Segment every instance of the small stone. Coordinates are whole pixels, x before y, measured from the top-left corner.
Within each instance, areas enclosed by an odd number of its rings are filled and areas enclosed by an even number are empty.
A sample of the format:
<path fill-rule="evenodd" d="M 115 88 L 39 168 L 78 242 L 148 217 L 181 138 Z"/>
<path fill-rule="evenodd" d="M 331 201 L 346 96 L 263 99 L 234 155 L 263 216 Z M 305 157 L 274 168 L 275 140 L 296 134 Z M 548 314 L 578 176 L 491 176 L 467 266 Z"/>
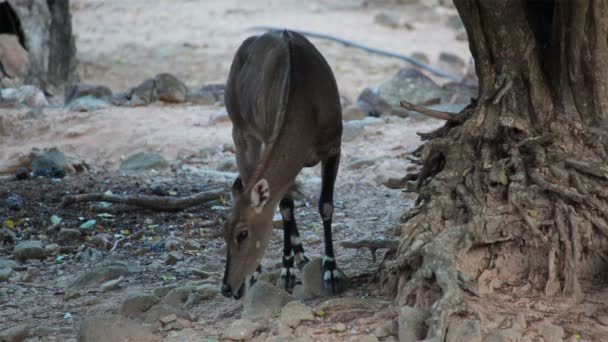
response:
<path fill-rule="evenodd" d="M 209 121 L 210 124 L 214 124 L 227 123 L 231 121 L 229 116 L 225 108 L 214 113 L 210 116 Z"/>
<path fill-rule="evenodd" d="M 173 322 L 177 320 L 177 315 L 175 314 L 171 314 L 160 318 L 160 322 L 164 324 L 167 324 Z"/>
<path fill-rule="evenodd" d="M 45 252 L 41 242 L 39 241 L 22 241 L 14 247 L 13 252 L 15 259 L 19 262 L 23 263 L 31 259 L 44 259 L 45 255 Z"/>
<path fill-rule="evenodd" d="M 205 285 L 198 286 L 195 291 L 200 295 L 201 299 L 205 300 L 208 299 L 215 297 L 218 293 L 218 289 L 216 285 L 208 284 L 203 284 Z"/>
<path fill-rule="evenodd" d="M 351 105 L 343 109 L 342 116 L 343 120 L 348 121 L 356 120 L 360 120 L 364 118 L 366 115 L 364 111 L 359 107 L 355 105 Z"/>
<path fill-rule="evenodd" d="M 482 342 L 482 337 L 480 328 L 480 324 L 479 320 L 458 320 L 456 321 L 451 321 L 449 324 L 446 338 L 446 342 L 458 342 L 463 341 L 478 342 Z"/>
<path fill-rule="evenodd" d="M 358 337 L 356 341 L 359 342 L 377 342 L 380 340 L 374 335 L 363 335 L 365 336 Z"/>
<path fill-rule="evenodd" d="M 182 286 L 171 290 L 163 299 L 163 303 L 179 307 L 186 303 L 190 295 L 195 289 L 194 287 L 190 286 Z"/>
<path fill-rule="evenodd" d="M 196 251 L 201 249 L 201 244 L 198 242 L 194 240 L 187 240 L 184 245 L 184 249 L 187 250 Z"/>
<path fill-rule="evenodd" d="M 4 282 L 9 280 L 11 275 L 13 271 L 12 268 L 0 268 L 0 282 Z"/>
<path fill-rule="evenodd" d="M 25 340 L 30 330 L 30 326 L 26 324 L 21 324 L 7 329 L 0 332 L 0 341 L 5 342 L 20 342 Z"/>
<path fill-rule="evenodd" d="M 130 100 L 130 105 L 143 105 L 148 104 L 157 100 L 158 96 L 155 85 L 155 79 L 147 79 L 137 86 L 131 89 L 128 93 L 128 97 Z"/>
<path fill-rule="evenodd" d="M 194 293 L 190 293 L 185 303 L 184 304 L 185 307 L 190 308 L 199 304 L 202 300 L 203 299 L 199 293 L 193 292 Z"/>
<path fill-rule="evenodd" d="M 56 239 L 58 242 L 70 243 L 68 242 L 76 242 L 80 240 L 81 240 L 82 236 L 80 230 L 76 229 L 64 228 L 59 231 L 59 232 Z"/>
<path fill-rule="evenodd" d="M 176 285 L 167 285 L 153 289 L 153 295 L 159 298 L 162 298 L 166 296 L 169 292 L 177 287 Z"/>
<path fill-rule="evenodd" d="M 158 171 L 169 168 L 169 164 L 162 156 L 152 153 L 141 152 L 143 153 L 137 153 L 129 157 L 121 163 L 120 168 L 120 172 L 129 172 L 149 170 L 154 169 Z"/>
<path fill-rule="evenodd" d="M 144 323 L 154 323 L 162 317 L 167 316 L 171 314 L 176 314 L 177 317 L 187 319 L 190 317 L 186 312 L 179 308 L 166 304 L 159 304 L 152 307 L 145 312 Z"/>
<path fill-rule="evenodd" d="M 253 337 L 253 333 L 255 329 L 253 322 L 247 319 L 240 319 L 235 321 L 223 332 L 222 337 L 225 339 L 235 340 L 240 341 L 249 340 Z"/>
<path fill-rule="evenodd" d="M 120 284 L 125 280 L 124 276 L 120 276 L 122 277 L 105 282 L 100 285 L 100 292 L 105 292 L 114 290 L 118 288 Z"/>
<path fill-rule="evenodd" d="M 393 335 L 397 335 L 398 331 L 398 323 L 395 321 L 389 321 L 377 327 L 374 331 L 374 335 L 379 338 L 382 338 L 387 337 Z"/>
<path fill-rule="evenodd" d="M 173 236 L 169 236 L 165 241 L 164 247 L 166 251 L 170 252 L 179 250 L 179 249 L 182 244 L 183 240 L 180 238 Z"/>
<path fill-rule="evenodd" d="M 540 326 L 539 331 L 539 332 L 545 341 L 557 342 L 562 341 L 565 333 L 563 328 L 560 326 L 555 325 L 550 323 L 546 323 L 546 324 Z"/>
<path fill-rule="evenodd" d="M 166 265 L 174 265 L 178 263 L 179 262 L 184 260 L 184 256 L 182 253 L 175 251 L 173 252 L 168 253 L 167 258 L 165 262 Z"/>
<path fill-rule="evenodd" d="M 68 107 L 70 111 L 77 112 L 90 112 L 102 109 L 109 107 L 109 103 L 103 100 L 90 96 L 84 96 L 86 97 L 81 97 L 71 102 Z"/>
<path fill-rule="evenodd" d="M 264 319 L 273 315 L 279 311 L 285 304 L 293 300 L 293 298 L 285 291 L 271 284 L 263 282 L 256 282 L 252 287 L 248 289 L 244 302 L 242 317 L 247 319 L 254 320 Z"/>
<path fill-rule="evenodd" d="M 154 295 L 146 294 L 135 294 L 137 295 L 132 295 L 126 298 L 122 303 L 119 310 L 119 314 L 122 316 L 131 317 L 136 317 L 147 311 L 152 307 L 160 303 L 160 299 Z"/>
<path fill-rule="evenodd" d="M 408 306 L 404 306 L 400 309 L 399 316 L 399 325 L 398 330 L 400 342 L 413 342 L 418 341 L 424 338 L 426 333 L 425 322 L 429 315 L 429 312 L 425 310 Z"/>
<path fill-rule="evenodd" d="M 128 341 L 148 342 L 159 341 L 161 339 L 153 335 L 150 328 L 142 325 L 135 321 L 128 318 L 116 315 L 110 315 L 106 316 L 97 316 L 85 318 L 80 327 L 78 332 L 77 341 L 82 342 L 105 342 Z"/>
<path fill-rule="evenodd" d="M 68 157 L 60 150 L 56 148 L 51 148 L 34 152 L 35 156 L 31 164 L 32 171 L 35 177 L 60 178 L 65 177 L 66 173 L 65 171 L 71 168 L 72 161 L 69 159 L 76 159 L 73 157 Z"/>
<path fill-rule="evenodd" d="M 15 194 L 11 194 L 9 195 L 8 195 L 4 202 L 5 202 L 6 206 L 11 210 L 17 211 L 21 210 L 25 207 L 26 203 L 24 199 L 19 195 Z"/>
<path fill-rule="evenodd" d="M 26 168 L 22 167 L 20 168 L 19 168 L 15 174 L 15 179 L 18 180 L 24 180 L 29 179 L 31 175 L 30 174 L 29 170 Z"/>
<path fill-rule="evenodd" d="M 4 101 L 15 103 L 28 106 L 34 108 L 45 107 L 49 105 L 49 104 L 44 94 L 41 90 L 34 86 L 30 85 L 24 85 L 18 88 L 6 88 L 0 90 L 0 97 Z"/>
<path fill-rule="evenodd" d="M 330 327 L 331 330 L 337 332 L 342 332 L 346 331 L 347 328 L 345 324 L 343 323 L 338 323 Z"/>
<path fill-rule="evenodd" d="M 391 13 L 385 12 L 378 12 L 374 17 L 374 22 L 381 25 L 392 28 L 396 28 L 400 25 L 400 21 L 399 17 Z"/>
<path fill-rule="evenodd" d="M 353 120 L 345 123 L 343 126 L 342 141 L 345 142 L 349 142 L 354 140 L 358 137 L 363 134 L 364 130 L 364 126 L 365 125 L 361 124 L 361 120 Z"/>
<path fill-rule="evenodd" d="M 195 91 L 191 91 L 187 93 L 186 97 L 186 101 L 193 104 L 202 105 L 212 105 L 216 103 L 217 102 L 213 95 L 207 92 L 199 91 L 201 90 L 197 90 Z"/>
<path fill-rule="evenodd" d="M 161 73 L 156 76 L 154 80 L 157 95 L 160 100 L 166 102 L 171 102 L 178 103 L 185 102 L 188 90 L 185 84 L 175 76 L 171 74 L 167 73 Z"/>
<path fill-rule="evenodd" d="M 229 172 L 238 172 L 238 166 L 237 168 L 236 158 L 232 157 L 229 157 L 220 163 L 220 164 L 217 168 L 218 171 Z"/>
<path fill-rule="evenodd" d="M 306 305 L 301 303 L 297 301 L 293 301 L 286 304 L 281 310 L 281 316 L 280 321 L 283 323 L 295 328 L 295 327 L 299 325 L 301 321 L 306 320 L 313 320 L 314 318 L 313 312 L 311 308 Z"/>

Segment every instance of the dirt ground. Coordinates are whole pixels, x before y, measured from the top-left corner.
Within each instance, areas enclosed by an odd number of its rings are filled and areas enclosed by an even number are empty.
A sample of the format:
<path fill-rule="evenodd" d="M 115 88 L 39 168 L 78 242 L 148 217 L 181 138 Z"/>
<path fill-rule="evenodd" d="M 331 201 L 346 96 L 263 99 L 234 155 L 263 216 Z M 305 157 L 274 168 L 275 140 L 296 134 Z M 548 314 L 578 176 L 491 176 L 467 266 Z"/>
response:
<path fill-rule="evenodd" d="M 160 190 L 175 197 L 215 188 L 228 189 L 232 179 L 212 177 L 208 174 L 233 157 L 230 123 L 209 120 L 221 107 L 185 104 L 171 105 L 157 103 L 139 108 L 111 107 L 92 112 L 76 113 L 63 108 L 48 108 L 41 111 L 22 110 L 2 111 L 6 134 L 0 136 L 0 170 L 9 168 L 35 148 L 56 147 L 89 163 L 90 173 L 70 175 L 59 181 L 40 178 L 22 181 L 0 181 L 0 199 L 16 193 L 25 199 L 25 207 L 17 212 L 0 206 L 0 221 L 15 223 L 11 231 L 20 239 L 42 240 L 46 246 L 55 242 L 55 231 L 47 231 L 52 214 L 61 217 L 65 228 L 76 228 L 92 218 L 98 222 L 76 243 L 59 243 L 44 261 L 27 264 L 22 271 L 14 273 L 5 290 L 8 296 L 0 297 L 0 331 L 19 322 L 35 326 L 31 341 L 73 341 L 81 320 L 95 314 L 116 314 L 123 299 L 134 293 L 147 293 L 166 284 L 182 285 L 202 280 L 195 270 L 210 264 L 220 265 L 207 281 L 216 284 L 221 280 L 222 241 L 219 235 L 219 219 L 227 214 L 225 201 L 217 201 L 178 212 L 161 213 L 152 211 L 125 212 L 102 218 L 86 203 L 59 209 L 58 204 L 64 195 L 91 191 L 152 194 Z M 406 54 L 423 51 L 435 64 L 440 52 L 451 52 L 469 61 L 468 43 L 455 40 L 455 31 L 446 25 L 454 9 L 416 4 L 393 6 L 363 5 L 361 0 L 276 1 L 272 0 L 212 0 L 201 2 L 189 0 L 169 1 L 72 0 L 73 24 L 76 32 L 80 75 L 84 82 L 105 84 L 115 91 L 123 91 L 160 72 L 172 72 L 193 89 L 207 83 L 224 82 L 234 53 L 240 42 L 255 32 L 247 29 L 257 25 L 283 26 L 332 34 L 368 45 Z M 389 235 L 399 229 L 399 216 L 413 204 L 413 196 L 380 185 L 389 178 L 403 176 L 406 169 L 415 167 L 405 158 L 420 144 L 416 131 L 428 132 L 443 123 L 433 120 L 386 117 L 381 122 L 366 126 L 363 133 L 343 146 L 343 157 L 336 188 L 335 233 L 336 246 L 342 241 Z M 547 321 L 565 328 L 565 338 L 572 341 L 608 341 L 608 328 L 599 323 L 608 315 L 604 310 L 608 301 L 601 291 L 588 286 L 588 299 L 578 306 L 561 300 L 547 300 L 512 284 L 504 284 L 481 298 L 471 298 L 480 314 L 483 333 L 493 328 L 508 328 L 520 313 L 528 324 L 521 332 L 525 341 L 540 341 L 538 328 Z M 341 93 L 353 102 L 364 87 L 381 83 L 408 64 L 325 41 L 312 39 L 334 70 Z M 294 333 L 305 340 L 334 341 L 362 339 L 395 318 L 396 310 L 333 310 L 297 328 Z M 103 250 L 103 260 L 124 260 L 140 268 L 113 292 L 84 291 L 73 298 L 66 286 L 74 277 L 100 260 L 76 260 L 93 248 L 90 238 L 97 234 L 108 234 L 111 244 L 121 235 L 127 235 L 114 252 Z M 170 341 L 215 341 L 231 322 L 239 318 L 243 302 L 217 296 L 188 309 L 194 324 L 193 328 L 158 333 Z M 376 277 L 378 268 L 368 251 L 336 247 L 339 265 L 353 281 L 353 286 L 342 296 L 381 298 Z M 305 170 L 300 177 L 310 201 L 296 210 L 303 243 L 309 256 L 320 256 L 323 245 L 321 223 L 316 207 L 320 185 L 319 167 Z M 123 175 L 116 171 L 124 157 L 142 151 L 159 153 L 170 161 L 172 171 Z M 200 242 L 201 250 L 185 252 L 186 260 L 174 266 L 164 265 L 158 245 L 173 237 Z M 395 12 L 414 29 L 393 29 L 374 23 L 373 16 L 380 11 Z M 283 233 L 276 229 L 263 266 L 266 271 L 278 269 Z M 12 243 L 0 245 L 0 259 L 12 255 Z M 324 300 L 315 298 L 306 303 L 315 309 Z M 379 339 L 395 342 L 395 334 Z M 343 322 L 345 330 L 335 328 Z"/>

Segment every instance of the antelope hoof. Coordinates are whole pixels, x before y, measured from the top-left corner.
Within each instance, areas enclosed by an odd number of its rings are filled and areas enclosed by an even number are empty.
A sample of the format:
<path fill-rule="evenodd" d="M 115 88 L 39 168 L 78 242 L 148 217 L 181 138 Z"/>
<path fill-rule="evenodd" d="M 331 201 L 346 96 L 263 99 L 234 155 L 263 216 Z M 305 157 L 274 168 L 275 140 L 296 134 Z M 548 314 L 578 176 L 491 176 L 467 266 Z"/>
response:
<path fill-rule="evenodd" d="M 323 265 L 323 284 L 324 288 L 330 291 L 332 295 L 338 294 L 344 292 L 347 287 L 348 279 L 344 273 L 336 267 L 335 261 L 331 260 L 324 260 Z"/>
<path fill-rule="evenodd" d="M 280 277 L 277 281 L 277 286 L 280 288 L 284 288 L 287 292 L 291 292 L 295 286 L 296 285 L 296 281 L 295 268 L 291 267 L 289 268 L 283 268 L 281 271 Z"/>
<path fill-rule="evenodd" d="M 302 254 L 300 259 L 298 260 L 297 261 L 297 265 L 296 265 L 299 270 L 302 271 L 305 265 L 309 262 L 309 258 Z"/>

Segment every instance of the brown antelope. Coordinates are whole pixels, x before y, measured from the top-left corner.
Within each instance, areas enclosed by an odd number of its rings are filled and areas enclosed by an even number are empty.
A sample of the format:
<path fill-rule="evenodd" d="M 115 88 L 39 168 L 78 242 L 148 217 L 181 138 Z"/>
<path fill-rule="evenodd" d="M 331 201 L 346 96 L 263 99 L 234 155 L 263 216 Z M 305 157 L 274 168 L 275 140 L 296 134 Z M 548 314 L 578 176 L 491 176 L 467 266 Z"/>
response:
<path fill-rule="evenodd" d="M 295 286 L 295 266 L 301 269 L 308 260 L 304 254 L 295 220 L 293 196 L 295 180 L 302 168 L 322 164 L 322 188 L 319 203 L 319 209 L 324 225 L 325 255 L 323 262 L 324 286 L 334 293 L 344 291 L 346 276 L 337 268 L 334 256 L 332 236 L 333 192 L 339 165 L 342 128 L 341 106 L 336 81 L 329 66 L 321 54 L 304 36 L 292 31 L 278 31 L 246 39 L 238 49 L 232 63 L 225 95 L 226 107 L 233 124 L 233 131 L 239 175 L 232 187 L 232 211 L 221 231 L 227 245 L 226 267 L 221 291 L 227 297 L 233 296 L 238 299 L 243 295 L 247 279 L 258 271 L 273 229 L 273 217 L 278 204 L 284 225 L 284 248 L 280 280 L 288 291 Z"/>

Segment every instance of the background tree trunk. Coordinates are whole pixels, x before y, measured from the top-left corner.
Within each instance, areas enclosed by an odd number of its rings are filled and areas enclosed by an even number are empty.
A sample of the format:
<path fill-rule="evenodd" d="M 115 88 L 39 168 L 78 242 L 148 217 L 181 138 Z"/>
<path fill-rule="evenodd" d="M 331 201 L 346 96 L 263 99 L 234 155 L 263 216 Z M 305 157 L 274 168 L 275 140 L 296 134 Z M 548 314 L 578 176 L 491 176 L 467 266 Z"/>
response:
<path fill-rule="evenodd" d="M 403 215 L 402 239 L 394 259 L 383 262 L 383 289 L 395 296 L 399 304 L 426 307 L 432 311 L 426 338 L 442 341 L 446 334 L 449 315 L 472 310 L 466 299 L 468 295 L 478 295 L 476 280 L 484 270 L 493 269 L 502 275 L 500 280 L 525 280 L 547 295 L 564 295 L 579 301 L 582 297 L 581 283 L 591 278 L 607 266 L 605 255 L 608 233 L 608 129 L 608 0 L 544 1 L 507 0 L 497 1 L 473 0 L 454 0 L 467 31 L 479 81 L 479 97 L 460 114 L 466 119 L 462 122 L 450 122 L 436 131 L 420 136 L 429 141 L 415 152 L 422 165 L 417 175 L 407 177 L 415 180 L 419 196 L 415 208 Z"/>

